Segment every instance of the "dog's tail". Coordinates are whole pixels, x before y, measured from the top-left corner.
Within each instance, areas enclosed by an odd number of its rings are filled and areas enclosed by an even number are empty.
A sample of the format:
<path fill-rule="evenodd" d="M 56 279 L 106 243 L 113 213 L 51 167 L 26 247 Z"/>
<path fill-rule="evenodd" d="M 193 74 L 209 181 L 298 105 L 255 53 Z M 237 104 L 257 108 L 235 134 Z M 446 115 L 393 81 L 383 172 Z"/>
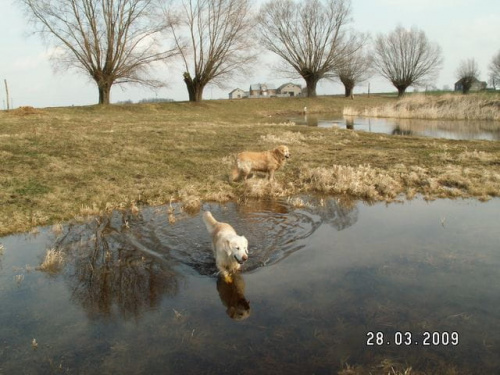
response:
<path fill-rule="evenodd" d="M 209 211 L 205 211 L 203 215 L 203 220 L 209 233 L 211 234 L 214 230 L 217 223 L 218 223 Z"/>

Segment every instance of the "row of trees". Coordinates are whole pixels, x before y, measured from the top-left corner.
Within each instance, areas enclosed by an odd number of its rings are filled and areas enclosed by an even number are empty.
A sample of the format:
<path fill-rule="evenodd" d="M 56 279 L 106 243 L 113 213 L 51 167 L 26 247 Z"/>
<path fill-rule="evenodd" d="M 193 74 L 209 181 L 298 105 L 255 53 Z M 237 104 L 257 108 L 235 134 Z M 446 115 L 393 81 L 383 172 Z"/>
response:
<path fill-rule="evenodd" d="M 350 96 L 355 86 L 377 72 L 387 79 L 397 88 L 399 95 L 403 95 L 409 86 L 421 85 L 435 78 L 442 64 L 441 47 L 428 40 L 423 31 L 398 27 L 393 32 L 375 37 L 373 48 L 369 50 L 369 36 L 349 29 L 351 10 L 350 0 L 269 0 L 255 13 L 249 0 L 118 0 L 17 0 L 22 3 L 37 31 L 46 37 L 47 42 L 59 50 L 54 62 L 66 68 L 76 68 L 92 79 L 97 85 L 100 104 L 109 104 L 111 86 L 128 83 L 160 87 L 164 84 L 152 76 L 159 62 L 169 62 L 174 58 L 180 58 L 184 67 L 183 78 L 191 101 L 200 101 L 207 83 L 222 85 L 235 75 L 245 74 L 254 66 L 262 46 L 280 57 L 279 71 L 294 77 L 300 76 L 305 80 L 308 96 L 316 96 L 316 85 L 322 79 L 338 79 L 344 84 L 346 96 Z M 499 77 L 500 53 L 494 62 Z"/>

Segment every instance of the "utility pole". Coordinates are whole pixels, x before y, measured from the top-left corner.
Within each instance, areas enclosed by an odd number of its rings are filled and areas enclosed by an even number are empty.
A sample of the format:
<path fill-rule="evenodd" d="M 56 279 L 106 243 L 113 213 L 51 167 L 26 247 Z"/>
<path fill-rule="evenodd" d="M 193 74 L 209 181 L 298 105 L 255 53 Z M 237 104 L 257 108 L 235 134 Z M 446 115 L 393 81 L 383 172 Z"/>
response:
<path fill-rule="evenodd" d="M 8 80 L 4 79 L 6 93 L 6 97 L 7 111 L 10 109 L 9 102 L 9 93 L 8 88 L 7 81 Z"/>

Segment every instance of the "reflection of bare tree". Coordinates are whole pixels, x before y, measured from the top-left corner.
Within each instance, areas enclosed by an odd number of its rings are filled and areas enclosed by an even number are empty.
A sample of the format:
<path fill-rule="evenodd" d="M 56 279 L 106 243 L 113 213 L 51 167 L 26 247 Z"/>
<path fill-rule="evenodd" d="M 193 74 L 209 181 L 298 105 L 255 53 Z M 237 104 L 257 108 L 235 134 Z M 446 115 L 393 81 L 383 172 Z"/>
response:
<path fill-rule="evenodd" d="M 164 295 L 176 295 L 178 288 L 178 275 L 174 272 L 165 259 L 160 256 L 155 256 L 153 251 L 146 251 L 128 234 L 126 229 L 122 231 L 118 216 L 122 214 L 114 214 L 113 216 L 99 219 L 87 224 L 70 226 L 67 233 L 57 241 L 57 247 L 66 253 L 70 269 L 68 275 L 74 298 L 82 305 L 91 317 L 104 316 L 111 316 L 116 313 L 121 314 L 124 318 L 140 316 L 142 311 L 157 306 Z"/>
<path fill-rule="evenodd" d="M 347 198 L 309 198 L 308 202 L 309 204 L 307 210 L 316 215 L 320 216 L 323 223 L 327 223 L 340 231 L 354 225 L 358 219 L 357 201 Z"/>
<path fill-rule="evenodd" d="M 346 125 L 346 129 L 353 130 L 354 130 L 354 117 L 349 116 L 347 117 L 346 115 L 345 119 Z"/>
<path fill-rule="evenodd" d="M 231 284 L 226 282 L 223 277 L 219 277 L 217 281 L 217 289 L 219 293 L 219 296 L 223 304 L 227 308 L 226 312 L 229 317 L 235 320 L 240 321 L 246 319 L 250 316 L 250 302 L 246 299 L 244 294 L 245 290 L 245 283 L 241 274 L 237 273 L 233 275 Z"/>
<path fill-rule="evenodd" d="M 305 123 L 308 127 L 309 126 L 317 127 L 319 123 L 318 117 L 317 116 L 305 115 L 304 118 Z"/>
<path fill-rule="evenodd" d="M 394 135 L 404 135 L 408 136 L 413 135 L 413 131 L 411 130 L 407 130 L 403 129 L 398 125 L 392 130 L 391 134 Z"/>

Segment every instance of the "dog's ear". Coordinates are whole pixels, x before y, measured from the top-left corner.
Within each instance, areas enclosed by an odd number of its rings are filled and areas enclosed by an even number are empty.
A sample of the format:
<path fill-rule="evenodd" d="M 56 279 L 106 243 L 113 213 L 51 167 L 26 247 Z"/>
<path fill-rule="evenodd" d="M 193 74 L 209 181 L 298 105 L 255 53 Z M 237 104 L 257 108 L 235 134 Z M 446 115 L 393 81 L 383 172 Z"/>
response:
<path fill-rule="evenodd" d="M 241 237 L 243 240 L 247 248 L 248 248 L 248 241 L 246 237 L 245 236 L 241 236 Z"/>
<path fill-rule="evenodd" d="M 224 242 L 224 247 L 227 255 L 231 257 L 232 251 L 231 241 L 228 239 L 227 238 Z"/>

